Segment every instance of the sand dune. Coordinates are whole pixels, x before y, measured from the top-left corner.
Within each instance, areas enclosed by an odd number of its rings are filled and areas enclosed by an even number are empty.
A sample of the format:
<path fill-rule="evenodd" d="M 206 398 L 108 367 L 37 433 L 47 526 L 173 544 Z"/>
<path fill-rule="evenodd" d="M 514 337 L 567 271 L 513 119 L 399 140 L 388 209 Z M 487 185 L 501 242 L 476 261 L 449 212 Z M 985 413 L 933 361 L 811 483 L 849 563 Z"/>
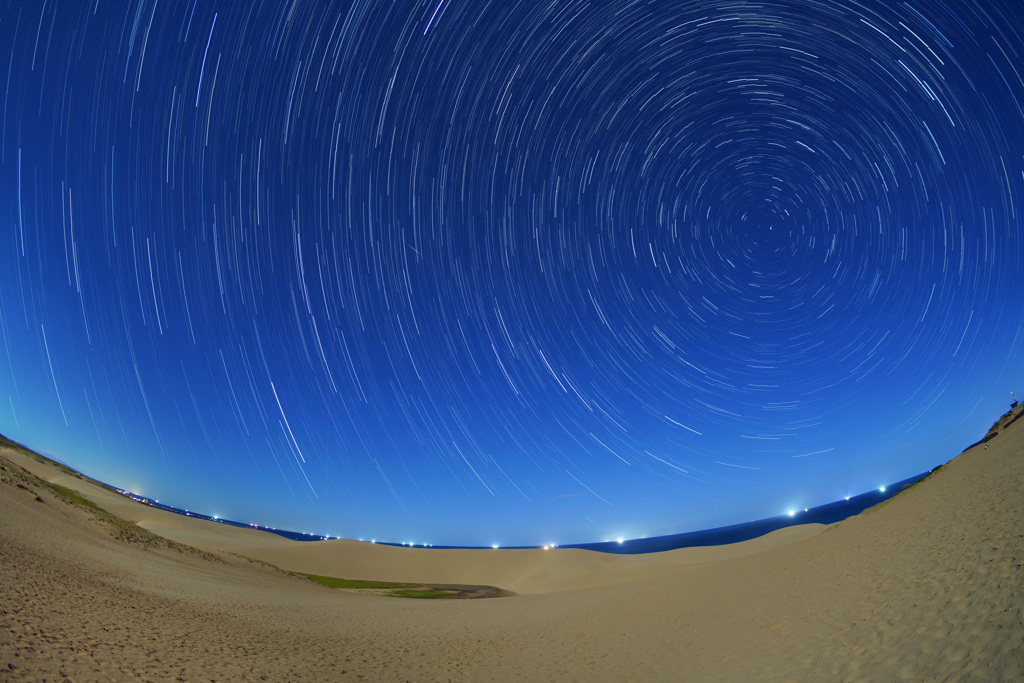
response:
<path fill-rule="evenodd" d="M 12 680 L 177 680 L 709 680 L 1021 680 L 1024 676 L 1024 423 L 1022 419 L 886 504 L 827 529 L 817 526 L 793 527 L 741 544 L 636 556 L 607 555 L 577 550 L 444 550 L 398 548 L 348 541 L 296 543 L 268 533 L 189 518 L 143 506 L 49 464 L 7 448 L 0 492 L 0 677 Z M 288 570 L 351 578 L 431 583 L 496 585 L 518 595 L 494 600 L 403 600 L 329 589 L 243 558 L 253 558 Z M 118 540 L 89 514 L 22 476 L 20 468 L 79 493 L 119 517 L 169 539 L 206 551 L 204 555 L 165 546 L 151 539 Z"/>

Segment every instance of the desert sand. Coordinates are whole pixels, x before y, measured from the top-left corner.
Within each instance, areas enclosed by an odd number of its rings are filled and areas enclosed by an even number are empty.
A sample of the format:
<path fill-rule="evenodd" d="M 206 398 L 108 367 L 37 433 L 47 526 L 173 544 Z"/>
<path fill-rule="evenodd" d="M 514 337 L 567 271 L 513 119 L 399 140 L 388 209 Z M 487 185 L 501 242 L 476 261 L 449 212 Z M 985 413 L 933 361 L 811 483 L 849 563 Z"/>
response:
<path fill-rule="evenodd" d="M 815 525 L 791 527 L 745 543 L 627 557 L 576 550 L 447 550 L 396 548 L 352 541 L 293 542 L 272 534 L 175 515 L 136 503 L 52 463 L 15 448 L 0 448 L 0 659 L 0 678 L 7 680 L 577 680 L 766 681 L 1024 680 L 1024 419 L 1006 426 L 1020 411 L 1003 419 L 996 437 L 971 449 L 889 502 L 828 528 Z M 491 585 L 516 593 L 510 597 L 470 600 L 410 600 L 329 588 L 286 573 L 282 569 L 344 578 L 422 583 Z M 84 506 L 70 504 L 43 481 L 73 490 L 126 523 L 101 522 Z"/>

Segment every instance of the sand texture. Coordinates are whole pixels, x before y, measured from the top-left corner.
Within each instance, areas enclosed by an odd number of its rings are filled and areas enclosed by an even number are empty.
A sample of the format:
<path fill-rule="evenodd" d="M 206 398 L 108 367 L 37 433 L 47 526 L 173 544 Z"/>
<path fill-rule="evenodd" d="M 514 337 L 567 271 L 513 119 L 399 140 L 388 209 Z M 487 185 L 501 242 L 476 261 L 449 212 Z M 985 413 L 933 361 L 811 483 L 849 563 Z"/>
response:
<path fill-rule="evenodd" d="M 792 527 L 746 543 L 637 556 L 615 556 L 577 550 L 440 550 L 395 548 L 350 541 L 294 542 L 263 532 L 188 518 L 142 506 L 60 467 L 9 447 L 0 451 L 0 680 L 122 680 L 392 680 L 957 681 L 1024 681 L 1024 420 L 1019 420 L 887 503 L 832 527 Z M 349 579 L 498 586 L 516 596 L 475 600 L 411 600 L 329 588 L 264 565 Z M 64 486 L 113 514 L 106 520 L 39 480 Z"/>

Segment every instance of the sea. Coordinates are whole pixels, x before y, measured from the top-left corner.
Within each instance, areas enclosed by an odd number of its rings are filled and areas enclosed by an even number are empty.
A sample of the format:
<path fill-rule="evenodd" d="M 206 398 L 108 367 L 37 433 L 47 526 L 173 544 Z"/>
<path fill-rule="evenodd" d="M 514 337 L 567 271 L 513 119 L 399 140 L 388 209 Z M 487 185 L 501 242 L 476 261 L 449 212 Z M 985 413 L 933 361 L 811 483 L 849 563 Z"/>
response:
<path fill-rule="evenodd" d="M 753 539 L 785 527 L 807 524 L 833 524 L 858 514 L 893 497 L 929 474 L 924 473 L 881 488 L 842 500 L 784 515 L 722 527 L 661 536 L 615 541 L 557 545 L 558 548 L 574 548 L 614 554 L 638 554 L 662 552 L 681 548 L 726 545 Z M 297 532 L 228 520 L 167 505 L 123 490 L 118 491 L 123 494 L 145 504 L 175 513 L 239 527 L 253 528 L 272 533 L 300 542 L 327 540 L 333 537 L 323 535 Z M 430 545 L 426 547 L 438 549 L 477 549 L 477 546 Z M 544 546 L 501 546 L 508 549 L 536 549 Z M 402 546 L 406 544 L 375 541 L 381 545 Z"/>

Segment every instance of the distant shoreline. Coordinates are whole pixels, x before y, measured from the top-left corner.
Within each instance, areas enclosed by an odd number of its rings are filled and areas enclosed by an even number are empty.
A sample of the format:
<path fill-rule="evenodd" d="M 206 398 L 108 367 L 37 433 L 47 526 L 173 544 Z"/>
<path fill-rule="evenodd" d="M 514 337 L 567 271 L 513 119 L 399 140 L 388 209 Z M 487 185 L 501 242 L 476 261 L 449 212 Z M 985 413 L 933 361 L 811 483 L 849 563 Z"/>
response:
<path fill-rule="evenodd" d="M 612 554 L 646 554 L 686 548 L 726 545 L 754 539 L 774 531 L 795 525 L 812 524 L 830 525 L 856 515 L 897 495 L 903 490 L 928 476 L 933 470 L 845 499 L 783 515 L 714 528 L 652 537 L 611 541 L 559 544 L 557 548 L 572 548 Z M 272 533 L 290 540 L 301 542 L 340 540 L 341 537 L 299 532 L 227 519 L 177 507 L 92 479 L 57 461 L 37 453 L 25 446 L 0 435 L 0 441 L 23 449 L 35 456 L 51 462 L 79 478 L 84 478 L 130 499 L 151 507 L 180 515 L 242 528 L 249 528 Z M 496 549 L 491 546 L 409 544 L 386 541 L 372 541 L 378 545 L 400 547 L 426 547 L 439 550 L 469 550 Z M 516 550 L 544 549 L 542 545 L 501 546 L 497 549 Z M 994 437 L 997 433 L 990 433 L 985 438 L 970 446 L 966 450 L 984 443 Z"/>

